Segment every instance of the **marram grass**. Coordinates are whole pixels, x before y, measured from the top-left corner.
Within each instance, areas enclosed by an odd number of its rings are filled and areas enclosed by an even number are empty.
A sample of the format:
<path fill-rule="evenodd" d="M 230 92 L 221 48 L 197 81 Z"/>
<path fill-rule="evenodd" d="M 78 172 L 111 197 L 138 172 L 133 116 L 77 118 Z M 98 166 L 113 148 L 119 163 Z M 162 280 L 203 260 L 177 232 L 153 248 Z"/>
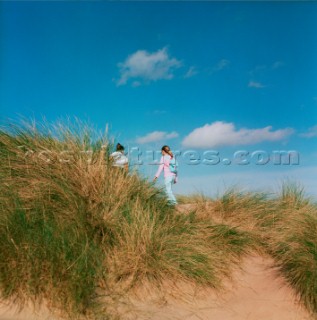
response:
<path fill-rule="evenodd" d="M 210 219 L 227 224 L 240 230 L 248 231 L 255 238 L 254 242 L 258 244 L 258 251 L 268 253 L 274 258 L 276 267 L 294 290 L 306 308 L 316 316 L 317 312 L 317 205 L 313 200 L 306 196 L 302 187 L 296 183 L 284 182 L 280 193 L 276 195 L 268 195 L 263 193 L 241 192 L 235 189 L 230 189 L 217 199 L 209 199 L 205 197 L 191 199 L 190 197 L 183 198 L 183 202 L 192 203 L 196 201 L 196 214 L 205 220 Z"/>
<path fill-rule="evenodd" d="M 253 249 L 253 241 L 248 232 L 223 224 L 217 225 L 212 221 L 203 221 L 193 213 L 189 215 L 182 214 L 169 205 L 164 193 L 136 174 L 113 168 L 109 156 L 111 146 L 106 137 L 100 136 L 80 122 L 74 124 L 40 125 L 10 125 L 0 130 L 0 247 L 1 251 L 0 274 L 0 287 L 2 298 L 13 299 L 21 304 L 27 301 L 39 302 L 48 301 L 50 306 L 64 311 L 66 317 L 78 317 L 97 318 L 99 310 L 104 309 L 103 318 L 107 316 L 107 306 L 100 307 L 100 295 L 111 295 L 119 286 L 127 290 L 148 281 L 158 285 L 165 279 L 189 281 L 197 284 L 219 288 L 223 277 L 230 276 L 231 267 L 241 259 L 243 254 Z"/>
<path fill-rule="evenodd" d="M 281 194 L 274 197 L 259 193 L 245 193 L 231 189 L 215 200 L 198 194 L 192 198 L 183 196 L 180 201 L 191 204 L 191 209 L 184 213 L 169 205 L 163 192 L 134 172 L 127 172 L 113 168 L 109 155 L 112 147 L 107 138 L 80 122 L 70 123 L 44 125 L 27 124 L 9 125 L 0 129 L 0 292 L 3 299 L 14 300 L 20 304 L 31 301 L 38 303 L 45 301 L 52 308 L 62 310 L 65 318 L 114 319 L 120 316 L 117 297 L 144 283 L 159 286 L 164 280 L 183 281 L 219 289 L 225 276 L 230 278 L 232 269 L 238 265 L 244 256 L 253 251 L 272 254 L 280 271 L 297 292 L 309 310 L 317 312 L 316 206 L 294 185 L 284 185 Z"/>

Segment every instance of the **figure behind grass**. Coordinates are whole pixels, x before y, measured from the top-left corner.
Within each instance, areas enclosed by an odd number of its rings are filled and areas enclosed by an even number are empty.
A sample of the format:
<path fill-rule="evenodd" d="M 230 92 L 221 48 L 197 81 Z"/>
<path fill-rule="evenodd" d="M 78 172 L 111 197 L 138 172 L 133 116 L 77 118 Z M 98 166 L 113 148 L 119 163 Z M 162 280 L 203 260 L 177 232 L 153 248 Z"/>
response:
<path fill-rule="evenodd" d="M 113 167 L 121 168 L 127 170 L 128 170 L 128 158 L 124 153 L 124 146 L 119 143 L 117 143 L 116 147 L 116 151 L 111 154 L 109 158 L 113 160 Z"/>

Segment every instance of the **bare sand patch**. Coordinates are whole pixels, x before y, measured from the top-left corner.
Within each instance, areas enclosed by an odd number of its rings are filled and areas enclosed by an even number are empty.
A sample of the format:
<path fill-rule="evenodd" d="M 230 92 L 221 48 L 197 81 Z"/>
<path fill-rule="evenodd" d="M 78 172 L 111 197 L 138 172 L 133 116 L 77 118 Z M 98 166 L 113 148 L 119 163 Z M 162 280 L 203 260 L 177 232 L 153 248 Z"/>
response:
<path fill-rule="evenodd" d="M 32 304 L 26 304 L 23 308 L 19 308 L 16 304 L 0 301 L 0 320 L 62 320 L 57 314 L 53 314 L 43 303 L 43 305 L 34 307 Z"/>
<path fill-rule="evenodd" d="M 166 289 L 166 294 L 158 295 L 149 293 L 140 299 L 140 294 L 133 302 L 136 307 L 134 312 L 126 315 L 125 319 L 147 319 L 160 320 L 164 319 L 201 320 L 207 320 L 211 319 L 220 320 L 310 320 L 314 318 L 299 304 L 298 299 L 293 291 L 273 267 L 273 260 L 268 257 L 253 256 L 245 259 L 241 269 L 235 271 L 233 275 L 233 281 L 226 281 L 225 286 L 225 291 L 220 294 L 211 289 L 200 291 L 188 285 L 178 285 L 178 291 L 183 290 L 184 295 L 178 296 L 174 293 Z"/>

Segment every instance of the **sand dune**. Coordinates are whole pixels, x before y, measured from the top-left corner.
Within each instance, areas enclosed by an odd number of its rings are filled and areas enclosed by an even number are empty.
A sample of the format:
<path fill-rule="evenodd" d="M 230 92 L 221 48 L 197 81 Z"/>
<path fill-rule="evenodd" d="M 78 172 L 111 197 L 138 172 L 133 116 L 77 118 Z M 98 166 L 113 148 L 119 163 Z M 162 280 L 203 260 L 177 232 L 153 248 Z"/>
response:
<path fill-rule="evenodd" d="M 194 288 L 184 288 L 187 293 L 187 299 L 180 299 L 173 297 L 172 293 L 167 295 L 164 300 L 161 295 L 161 297 L 150 296 L 142 302 L 136 300 L 135 304 L 138 308 L 138 312 L 135 312 L 133 316 L 127 314 L 127 319 L 150 319 L 157 320 L 166 319 L 199 320 L 207 320 L 211 319 L 216 320 L 308 320 L 313 319 L 304 308 L 299 305 L 293 291 L 272 267 L 274 262 L 268 257 L 264 258 L 257 256 L 246 258 L 243 265 L 243 270 L 238 270 L 234 273 L 232 282 L 226 282 L 226 292 L 220 295 L 211 290 L 196 293 Z"/>
<path fill-rule="evenodd" d="M 245 259 L 241 269 L 234 272 L 233 281 L 225 283 L 225 290 L 221 295 L 212 290 L 200 291 L 186 284 L 178 284 L 177 296 L 173 290 L 167 288 L 160 293 L 151 293 L 148 289 L 144 291 L 140 290 L 137 297 L 132 298 L 133 306 L 124 311 L 123 319 L 138 319 L 143 320 L 147 319 L 160 320 L 166 319 L 199 320 L 293 320 L 309 320 L 313 319 L 304 308 L 299 305 L 293 291 L 273 268 L 273 261 L 267 257 L 252 256 Z M 25 308 L 18 314 L 16 308 L 6 306 L 3 302 L 0 306 L 0 320 L 57 320 L 58 318 L 52 315 L 43 307 L 35 313 L 31 308 Z M 180 290 L 183 294 L 179 295 Z"/>

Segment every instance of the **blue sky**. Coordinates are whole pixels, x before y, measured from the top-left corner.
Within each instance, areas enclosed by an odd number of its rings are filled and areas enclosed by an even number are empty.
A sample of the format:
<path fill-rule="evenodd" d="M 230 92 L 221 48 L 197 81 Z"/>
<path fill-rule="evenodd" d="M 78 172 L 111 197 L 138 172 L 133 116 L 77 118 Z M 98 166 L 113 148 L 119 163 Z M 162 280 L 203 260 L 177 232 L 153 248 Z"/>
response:
<path fill-rule="evenodd" d="M 50 122 L 71 115 L 91 122 L 102 130 L 108 122 L 113 136 L 130 149 L 137 146 L 144 152 L 159 149 L 164 144 L 169 144 L 173 150 L 180 150 L 180 182 L 174 189 L 179 193 L 201 192 L 212 194 L 234 183 L 246 188 L 272 190 L 284 179 L 288 178 L 301 182 L 309 194 L 317 195 L 316 173 L 317 105 L 317 3 L 310 2 L 61 2 L 20 1 L 16 2 L 0 2 L 0 91 L 1 119 L 16 118 L 20 115 L 40 119 L 45 116 Z M 275 165 L 272 160 L 265 165 L 257 165 L 250 154 L 260 149 L 269 155 L 278 150 L 296 150 L 301 157 L 298 165 Z M 195 150 L 197 155 L 209 150 L 219 151 L 220 163 L 216 165 L 192 164 L 188 159 L 188 150 Z M 235 152 L 241 150 L 249 151 L 250 165 L 223 164 L 224 157 L 232 160 Z M 156 167 L 145 164 L 138 169 L 150 178 L 154 175 Z"/>

